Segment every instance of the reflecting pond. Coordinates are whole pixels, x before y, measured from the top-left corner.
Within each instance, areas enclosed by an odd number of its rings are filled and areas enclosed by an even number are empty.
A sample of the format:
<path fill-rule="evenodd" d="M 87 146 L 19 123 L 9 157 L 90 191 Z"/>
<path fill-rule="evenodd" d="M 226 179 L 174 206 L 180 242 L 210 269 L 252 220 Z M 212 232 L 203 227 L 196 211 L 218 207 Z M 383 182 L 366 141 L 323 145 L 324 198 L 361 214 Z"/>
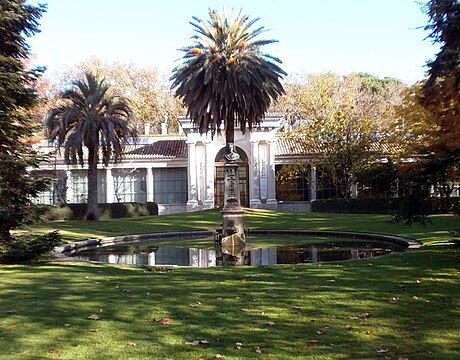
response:
<path fill-rule="evenodd" d="M 375 257 L 403 251 L 408 247 L 403 245 L 387 241 L 369 239 L 339 238 L 329 238 L 326 240 L 322 239 L 305 239 L 304 243 L 298 244 L 277 246 L 257 247 L 253 244 L 248 244 L 244 247 L 228 247 L 216 246 L 212 248 L 158 246 L 155 241 L 131 242 L 107 246 L 91 247 L 68 253 L 66 254 L 78 260 L 104 262 L 102 263 L 159 266 L 184 266 L 203 267 L 244 265 L 249 266 L 266 266 L 280 264 L 294 264 L 328 262 L 347 260 L 355 260 Z M 213 243 L 210 238 L 209 244 Z"/>

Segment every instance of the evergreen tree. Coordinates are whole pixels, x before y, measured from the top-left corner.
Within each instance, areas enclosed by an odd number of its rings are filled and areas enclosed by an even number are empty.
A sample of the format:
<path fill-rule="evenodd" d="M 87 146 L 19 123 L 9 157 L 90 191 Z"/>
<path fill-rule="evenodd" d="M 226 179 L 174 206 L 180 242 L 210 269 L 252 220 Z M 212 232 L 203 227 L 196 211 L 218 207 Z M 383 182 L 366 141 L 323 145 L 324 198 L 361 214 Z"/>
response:
<path fill-rule="evenodd" d="M 46 181 L 34 179 L 27 170 L 38 165 L 39 159 L 36 152 L 24 142 L 33 133 L 30 111 L 37 101 L 37 95 L 32 87 L 43 69 L 27 70 L 24 64 L 29 55 L 29 49 L 25 38 L 38 32 L 38 21 L 45 10 L 44 5 L 34 6 L 26 4 L 24 0 L 0 0 L 0 7 L 0 242 L 7 243 L 14 240 L 10 231 L 16 228 L 26 221 L 31 213 L 31 198 L 47 188 Z"/>

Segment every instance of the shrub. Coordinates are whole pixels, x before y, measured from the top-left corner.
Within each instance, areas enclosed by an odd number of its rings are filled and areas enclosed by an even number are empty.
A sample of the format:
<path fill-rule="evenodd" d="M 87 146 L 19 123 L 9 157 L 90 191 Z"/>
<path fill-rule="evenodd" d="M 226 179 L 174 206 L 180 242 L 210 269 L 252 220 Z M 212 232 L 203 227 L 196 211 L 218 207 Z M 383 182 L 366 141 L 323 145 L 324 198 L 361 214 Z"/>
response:
<path fill-rule="evenodd" d="M 144 216 L 153 215 L 158 215 L 158 204 L 151 202 L 146 203 L 99 203 L 99 215 L 100 219 L 121 218 Z M 84 220 L 86 215 L 87 204 L 83 203 L 79 204 L 73 203 L 74 204 L 58 205 L 52 205 L 42 206 L 40 212 L 41 218 L 45 220 Z"/>
<path fill-rule="evenodd" d="M 363 214 L 389 214 L 404 213 L 400 219 L 404 219 L 414 213 L 420 213 L 421 217 L 431 214 L 454 213 L 458 214 L 460 207 L 460 198 L 456 197 L 445 199 L 438 198 L 422 199 L 418 199 L 412 195 L 407 198 L 375 199 L 329 199 L 313 201 L 311 207 L 313 212 L 336 213 Z"/>
<path fill-rule="evenodd" d="M 13 262 L 34 260 L 40 257 L 41 255 L 50 251 L 57 245 L 61 244 L 61 237 L 57 230 L 41 236 L 26 236 L 14 237 L 9 241 L 0 241 L 0 262 Z"/>
<path fill-rule="evenodd" d="M 326 199 L 324 200 L 317 200 L 312 202 L 312 212 L 335 213 L 358 214 L 393 214 L 399 207 L 400 199 Z"/>

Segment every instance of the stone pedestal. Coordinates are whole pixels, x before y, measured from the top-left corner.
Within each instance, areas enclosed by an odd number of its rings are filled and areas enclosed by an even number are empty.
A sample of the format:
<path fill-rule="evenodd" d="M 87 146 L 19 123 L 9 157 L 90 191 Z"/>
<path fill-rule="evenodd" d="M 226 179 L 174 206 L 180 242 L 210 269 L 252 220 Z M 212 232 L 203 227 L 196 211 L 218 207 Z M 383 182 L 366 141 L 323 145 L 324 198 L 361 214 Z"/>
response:
<path fill-rule="evenodd" d="M 243 214 L 243 210 L 240 204 L 239 177 L 238 174 L 238 165 L 234 162 L 229 162 L 224 165 L 224 205 L 221 212 L 223 216 L 223 225 L 222 232 L 223 238 L 237 233 L 244 241 L 245 234 L 244 229 Z"/>

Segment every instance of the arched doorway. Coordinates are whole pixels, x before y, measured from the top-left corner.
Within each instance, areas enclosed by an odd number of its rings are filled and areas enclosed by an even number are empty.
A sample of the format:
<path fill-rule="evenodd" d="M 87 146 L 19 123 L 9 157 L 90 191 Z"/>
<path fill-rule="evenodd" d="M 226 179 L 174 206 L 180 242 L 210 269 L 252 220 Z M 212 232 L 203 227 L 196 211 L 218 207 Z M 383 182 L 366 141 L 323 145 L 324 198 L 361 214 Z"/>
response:
<path fill-rule="evenodd" d="M 240 203 L 242 207 L 249 207 L 249 171 L 248 158 L 245 152 L 239 147 L 235 146 L 236 152 L 240 155 L 240 159 L 236 160 L 239 166 L 238 171 L 239 177 Z M 214 183 L 215 189 L 214 193 L 215 195 L 214 199 L 215 207 L 223 208 L 224 200 L 224 171 L 225 157 L 226 150 L 224 146 L 217 154 L 215 160 L 215 178 Z"/>

